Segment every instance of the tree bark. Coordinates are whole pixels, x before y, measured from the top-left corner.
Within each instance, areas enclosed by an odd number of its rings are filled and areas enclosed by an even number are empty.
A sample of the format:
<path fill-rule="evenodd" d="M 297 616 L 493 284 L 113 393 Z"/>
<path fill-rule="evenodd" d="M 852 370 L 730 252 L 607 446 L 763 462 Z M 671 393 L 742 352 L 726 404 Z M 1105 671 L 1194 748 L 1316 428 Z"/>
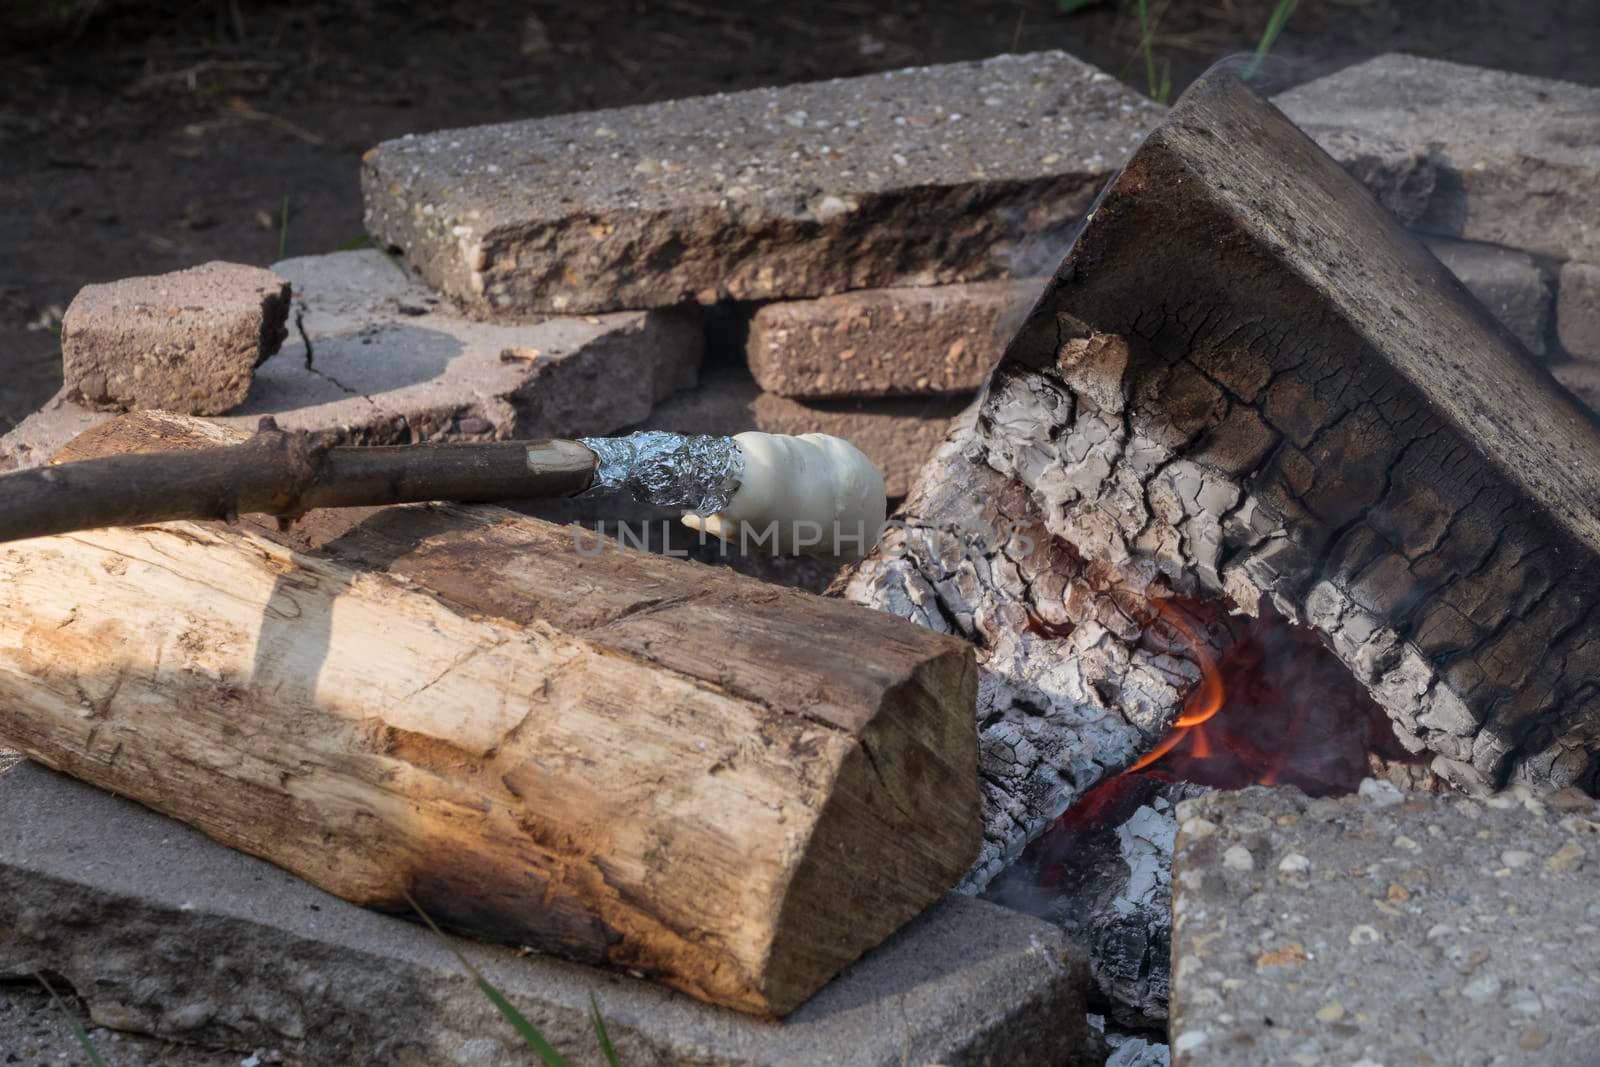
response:
<path fill-rule="evenodd" d="M 996 371 L 969 425 L 927 467 L 906 506 L 912 526 L 847 578 L 847 596 L 979 641 L 986 842 L 972 881 L 980 885 L 1094 781 L 1155 743 L 1192 686 L 1151 643 L 1149 601 L 1175 595 L 1219 611 L 1257 612 L 1265 600 L 1291 621 L 1315 628 L 1391 717 L 1397 736 L 1411 751 L 1432 751 L 1434 771 L 1461 786 L 1492 788 L 1511 780 L 1595 789 L 1600 759 L 1600 427 L 1410 234 L 1279 112 L 1220 70 L 1195 84 L 1107 190 Z M 927 529 L 994 532 L 996 515 L 1041 535 L 1049 549 L 955 551 L 929 542 Z"/>
<path fill-rule="evenodd" d="M 361 512 L 313 512 L 286 534 L 267 522 L 175 523 L 35 539 L 0 547 L 0 737 L 35 759 L 193 824 L 222 842 L 266 858 L 351 901 L 405 913 L 407 893 L 435 918 L 458 930 L 644 974 L 703 999 L 751 1013 L 782 1015 L 948 889 L 972 860 L 979 832 L 972 712 L 974 672 L 969 648 L 886 616 L 682 562 L 585 542 L 566 529 L 489 507 L 411 506 Z M 214 439 L 220 431 L 193 420 L 150 413 L 126 417 L 62 455 L 74 459 Z"/>

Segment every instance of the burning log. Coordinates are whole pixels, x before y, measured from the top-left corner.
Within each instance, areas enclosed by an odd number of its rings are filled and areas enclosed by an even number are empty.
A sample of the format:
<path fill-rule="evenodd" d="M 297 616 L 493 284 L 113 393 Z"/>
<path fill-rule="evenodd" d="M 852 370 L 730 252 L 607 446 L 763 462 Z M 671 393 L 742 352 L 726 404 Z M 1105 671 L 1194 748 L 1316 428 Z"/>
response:
<path fill-rule="evenodd" d="M 1400 742 L 1458 785 L 1493 788 L 1510 780 L 1593 789 L 1600 771 L 1600 616 L 1600 428 L 1410 235 L 1281 114 L 1221 70 L 1195 84 L 1106 191 L 972 413 L 925 471 L 906 506 L 905 526 L 847 579 L 846 595 L 980 643 L 980 756 L 986 791 L 985 850 L 969 881 L 981 885 L 1108 770 L 1121 770 L 1160 742 L 1235 638 L 1225 614 L 1274 612 L 1315 632 L 1385 711 Z M 1176 633 L 1159 599 L 1180 606 L 1188 636 Z"/>
<path fill-rule="evenodd" d="M 174 523 L 28 540 L 0 546 L 0 738 L 39 761 L 193 824 L 220 841 L 268 859 L 347 899 L 406 913 L 410 896 L 441 923 L 482 936 L 643 973 L 703 999 L 751 1013 L 782 1015 L 949 888 L 973 858 L 978 830 L 969 649 L 873 612 L 607 544 L 574 545 L 574 531 L 482 506 L 310 512 L 290 534 L 270 522 Z M 70 445 L 65 459 L 218 443 L 219 430 L 194 420 L 151 414 L 128 416 Z"/>

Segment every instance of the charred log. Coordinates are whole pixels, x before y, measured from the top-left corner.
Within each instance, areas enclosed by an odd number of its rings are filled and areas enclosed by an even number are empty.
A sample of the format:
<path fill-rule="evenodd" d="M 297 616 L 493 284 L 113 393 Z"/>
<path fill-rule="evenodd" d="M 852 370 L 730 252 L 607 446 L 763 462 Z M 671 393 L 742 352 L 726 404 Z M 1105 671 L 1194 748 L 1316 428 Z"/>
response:
<path fill-rule="evenodd" d="M 1484 789 L 1514 781 L 1595 788 L 1600 723 L 1600 427 L 1407 232 L 1280 113 L 1221 71 L 1196 83 L 1108 189 L 967 420 L 925 471 L 907 504 L 906 527 L 846 580 L 846 595 L 978 643 L 980 736 L 987 807 L 985 849 L 968 885 L 982 885 L 1097 779 L 1155 744 L 1199 680 L 1197 651 L 1165 638 L 1148 604 L 1166 597 L 1255 615 L 1268 608 L 1315 631 L 1386 712 L 1398 740 L 1453 784 Z M 1194 625 L 1220 655 L 1229 637 L 1203 616 Z"/>

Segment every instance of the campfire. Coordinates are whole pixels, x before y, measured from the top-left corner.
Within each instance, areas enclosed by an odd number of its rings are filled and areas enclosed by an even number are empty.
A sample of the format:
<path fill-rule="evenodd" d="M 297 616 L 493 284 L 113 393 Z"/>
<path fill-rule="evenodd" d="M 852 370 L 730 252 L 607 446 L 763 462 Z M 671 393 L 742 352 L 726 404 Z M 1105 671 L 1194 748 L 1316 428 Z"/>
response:
<path fill-rule="evenodd" d="M 850 575 L 848 596 L 970 638 L 980 647 L 980 757 L 988 802 L 984 851 L 968 885 L 1075 930 L 1089 946 L 1102 1009 L 1115 1024 L 1147 1031 L 1165 1028 L 1172 938 L 1169 865 L 1181 802 L 1212 790 L 1290 785 L 1313 797 L 1388 796 L 1398 787 L 1488 792 L 1514 784 L 1538 791 L 1597 785 L 1600 703 L 1594 693 L 1600 536 L 1592 511 L 1600 448 L 1597 425 L 1502 333 L 1428 254 L 1283 117 L 1219 75 L 1198 84 L 1107 190 L 975 406 L 925 471 L 885 549 Z"/>
<path fill-rule="evenodd" d="M 1062 815 L 986 891 L 989 898 L 1076 929 L 1095 947 L 1092 963 L 1100 994 L 1098 1008 L 1124 1026 L 1157 1030 L 1165 1024 L 1171 932 L 1169 887 L 1162 877 L 1171 857 L 1175 803 L 1215 789 L 1239 789 L 1254 784 L 1291 786 L 1313 797 L 1355 793 L 1367 778 L 1403 771 L 1426 775 L 1424 761 L 1398 744 L 1386 714 L 1312 631 L 1292 624 L 1270 609 L 1253 619 L 1219 612 L 1214 603 L 1169 598 L 1152 601 L 1146 640 L 1199 666 L 1199 674 L 1170 730 L 1125 771 L 1099 781 Z"/>

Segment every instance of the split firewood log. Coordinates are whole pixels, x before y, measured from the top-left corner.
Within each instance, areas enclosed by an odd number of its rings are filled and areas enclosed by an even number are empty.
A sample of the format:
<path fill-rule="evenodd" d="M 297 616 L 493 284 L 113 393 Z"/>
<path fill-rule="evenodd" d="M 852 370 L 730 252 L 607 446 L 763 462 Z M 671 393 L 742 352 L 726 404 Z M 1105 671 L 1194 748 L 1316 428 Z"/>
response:
<path fill-rule="evenodd" d="M 1388 713 L 1399 740 L 1455 784 L 1490 789 L 1511 780 L 1595 789 L 1600 762 L 1600 426 L 1428 252 L 1307 137 L 1224 69 L 1195 83 L 1106 191 L 996 371 L 979 405 L 923 473 L 906 506 L 905 526 L 845 580 L 846 595 L 980 643 L 980 756 L 986 788 L 986 843 L 972 881 L 981 885 L 1092 783 L 1158 743 L 1227 639 L 1218 615 L 1271 609 L 1315 631 Z M 1191 617 L 1179 642 L 1154 603 L 1178 597 Z"/>
<path fill-rule="evenodd" d="M 409 901 L 456 930 L 644 974 L 715 1004 L 780 1016 L 950 888 L 973 859 L 979 837 L 971 649 L 895 618 L 681 561 L 630 551 L 492 506 L 422 506 L 311 513 L 287 534 L 265 521 L 160 524 L 32 539 L 0 546 L 0 739 L 38 761 L 162 811 L 364 906 L 409 913 Z M 149 413 L 127 416 L 75 441 L 59 459 L 232 442 L 237 435 L 197 420 Z"/>

